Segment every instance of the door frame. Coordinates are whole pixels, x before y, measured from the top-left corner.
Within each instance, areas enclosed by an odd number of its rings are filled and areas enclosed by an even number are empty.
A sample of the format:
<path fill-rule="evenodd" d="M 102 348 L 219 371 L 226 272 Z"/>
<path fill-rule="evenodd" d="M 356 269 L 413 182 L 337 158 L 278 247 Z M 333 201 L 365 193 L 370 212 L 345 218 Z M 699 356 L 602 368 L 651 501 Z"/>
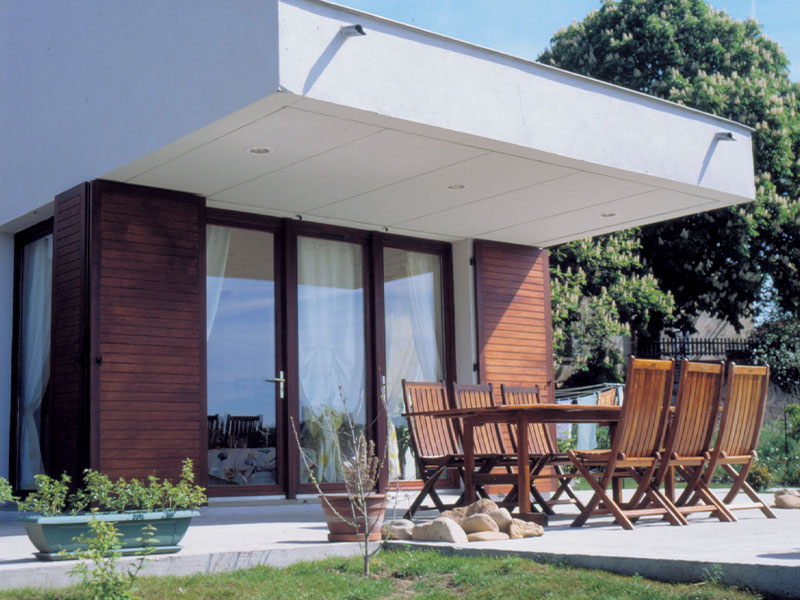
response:
<path fill-rule="evenodd" d="M 298 273 L 297 241 L 299 236 L 313 237 L 359 244 L 362 248 L 362 276 L 364 295 L 365 411 L 371 439 L 375 440 L 377 453 L 382 456 L 386 442 L 387 415 L 380 404 L 381 380 L 379 373 L 386 373 L 383 253 L 384 247 L 438 255 L 441 259 L 442 277 L 442 304 L 444 364 L 444 377 L 447 382 L 456 380 L 456 356 L 452 245 L 445 242 L 293 219 L 275 217 L 215 208 L 206 208 L 206 224 L 269 232 L 275 236 L 275 300 L 276 364 L 284 367 L 286 392 L 284 401 L 276 404 L 276 451 L 278 455 L 277 483 L 269 486 L 209 486 L 209 496 L 230 496 L 268 494 L 285 494 L 286 499 L 295 499 L 298 494 L 312 494 L 318 492 L 313 484 L 300 484 L 300 450 L 289 422 L 299 423 Z M 385 490 L 388 483 L 388 465 L 384 465 L 379 482 L 380 489 Z M 324 491 L 344 491 L 344 483 L 323 484 Z M 398 489 L 410 489 L 420 486 L 419 480 L 398 483 Z"/>
<path fill-rule="evenodd" d="M 283 220 L 273 217 L 212 208 L 207 208 L 205 225 L 216 225 L 269 233 L 273 235 L 274 268 L 275 344 L 275 376 L 281 369 L 288 374 L 287 349 L 286 306 L 286 272 L 284 254 L 286 244 L 284 243 L 285 231 Z M 276 393 L 276 412 L 276 483 L 267 485 L 225 486 L 208 486 L 209 497 L 225 497 L 247 495 L 266 495 L 283 494 L 286 488 L 287 478 L 289 471 L 287 444 L 291 442 L 286 426 L 287 421 L 286 414 L 290 399 L 288 384 L 283 402 Z M 204 362 L 206 366 L 206 387 L 207 385 L 207 347 L 204 351 Z M 206 295 L 204 286 L 203 290 L 204 308 Z M 203 271 L 205 271 L 205 256 L 203 256 Z M 205 341 L 205 332 L 201 337 Z M 206 395 L 206 413 L 208 412 Z"/>

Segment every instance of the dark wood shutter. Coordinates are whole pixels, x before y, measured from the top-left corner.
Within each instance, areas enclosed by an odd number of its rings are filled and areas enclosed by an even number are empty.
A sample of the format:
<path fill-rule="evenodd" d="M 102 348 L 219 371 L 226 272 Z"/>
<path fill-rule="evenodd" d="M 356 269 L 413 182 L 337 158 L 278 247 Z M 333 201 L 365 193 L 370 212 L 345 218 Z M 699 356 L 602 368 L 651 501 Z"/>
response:
<path fill-rule="evenodd" d="M 184 457 L 192 458 L 202 479 L 206 473 L 205 330 L 205 228 L 203 199 L 193 195 L 107 182 L 92 183 L 92 347 L 92 465 L 112 477 L 175 476 Z"/>
<path fill-rule="evenodd" d="M 57 476 L 66 471 L 75 481 L 88 464 L 88 392 L 86 382 L 88 350 L 87 310 L 87 266 L 88 244 L 87 220 L 88 208 L 88 184 L 82 184 L 57 196 L 54 203 L 53 242 L 53 256 L 50 381 L 49 399 L 43 407 L 44 439 L 43 457 L 48 474 Z"/>
<path fill-rule="evenodd" d="M 479 366 L 479 379 L 481 383 L 494 383 L 498 396 L 501 383 L 513 385 L 540 385 L 542 402 L 554 402 L 554 397 L 549 269 L 549 258 L 547 250 L 523 246 L 476 240 L 474 245 Z"/>

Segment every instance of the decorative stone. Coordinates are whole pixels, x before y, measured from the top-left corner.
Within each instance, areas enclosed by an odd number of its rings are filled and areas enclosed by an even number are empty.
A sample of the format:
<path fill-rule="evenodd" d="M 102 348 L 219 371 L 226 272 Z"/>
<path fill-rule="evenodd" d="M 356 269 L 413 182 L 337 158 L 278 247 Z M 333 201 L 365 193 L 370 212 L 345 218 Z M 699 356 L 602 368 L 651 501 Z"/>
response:
<path fill-rule="evenodd" d="M 502 532 L 496 531 L 483 531 L 472 533 L 467 535 L 468 542 L 485 541 L 492 541 L 505 540 L 509 539 L 508 534 Z"/>
<path fill-rule="evenodd" d="M 482 499 L 465 507 L 457 507 L 447 511 L 443 511 L 440 516 L 452 519 L 460 524 L 465 518 L 474 514 L 488 514 L 497 510 L 498 508 L 494 502 L 488 499 Z"/>
<path fill-rule="evenodd" d="M 460 525 L 464 531 L 468 534 L 479 532 L 494 531 L 499 531 L 497 523 L 487 514 L 478 513 L 464 518 Z"/>
<path fill-rule="evenodd" d="M 781 490 L 775 493 L 774 499 L 776 508 L 796 509 L 800 509 L 800 494 L 791 490 Z"/>
<path fill-rule="evenodd" d="M 404 540 L 408 540 L 412 539 L 412 531 L 415 525 L 412 521 L 403 519 L 398 519 L 384 525 L 381 530 L 383 539 Z"/>
<path fill-rule="evenodd" d="M 508 534 L 511 539 L 519 539 L 531 537 L 538 537 L 543 535 L 544 531 L 543 527 L 535 523 L 513 518 L 508 527 Z"/>
<path fill-rule="evenodd" d="M 412 539 L 416 541 L 437 541 L 455 543 L 468 543 L 467 536 L 463 529 L 452 519 L 444 517 L 440 517 L 428 523 L 415 525 L 412 531 Z"/>
<path fill-rule="evenodd" d="M 488 516 L 492 518 L 498 526 L 498 530 L 502 532 L 506 531 L 512 519 L 511 515 L 506 508 L 499 508 L 498 510 L 488 513 Z"/>

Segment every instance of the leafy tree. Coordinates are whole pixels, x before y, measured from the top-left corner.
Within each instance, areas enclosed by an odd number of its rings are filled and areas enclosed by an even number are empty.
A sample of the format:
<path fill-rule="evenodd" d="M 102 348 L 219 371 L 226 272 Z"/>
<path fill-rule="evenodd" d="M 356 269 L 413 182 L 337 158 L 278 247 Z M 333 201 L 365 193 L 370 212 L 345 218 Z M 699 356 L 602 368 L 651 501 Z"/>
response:
<path fill-rule="evenodd" d="M 562 245 L 551 252 L 551 293 L 553 308 L 553 338 L 557 364 L 564 355 L 574 356 L 576 374 L 570 378 L 569 384 L 580 385 L 601 381 L 617 381 L 620 377 L 618 368 L 623 359 L 616 338 L 631 331 L 648 331 L 653 323 L 659 323 L 673 311 L 674 302 L 671 295 L 662 291 L 653 277 L 642 265 L 638 238 L 635 231 L 629 230 L 614 234 Z"/>
<path fill-rule="evenodd" d="M 750 336 L 751 345 L 750 360 L 755 364 L 769 364 L 771 380 L 787 393 L 800 393 L 800 317 L 784 313 L 775 315 L 757 327 Z M 798 441 L 800 441 L 800 430 L 798 430 Z"/>
<path fill-rule="evenodd" d="M 641 274 L 652 272 L 662 289 L 673 295 L 677 313 L 672 325 L 690 332 L 693 317 L 704 310 L 739 327 L 739 319 L 751 315 L 767 278 L 774 284 L 772 301 L 785 310 L 800 314 L 800 136 L 800 85 L 789 80 L 788 61 L 780 47 L 765 36 L 756 21 L 735 22 L 726 13 L 713 10 L 703 0 L 607 0 L 583 20 L 555 33 L 551 47 L 538 58 L 541 62 L 614 83 L 738 121 L 756 128 L 753 135 L 757 196 L 756 202 L 646 226 L 633 236 L 641 241 Z M 560 272 L 585 270 L 581 253 L 562 248 L 586 246 L 583 240 L 555 250 L 554 255 L 570 258 L 552 262 Z M 657 331 L 659 318 L 669 323 L 669 312 L 650 315 L 649 332 Z M 561 315 L 570 308 L 554 295 L 554 313 Z M 598 249 L 606 242 L 597 240 Z"/>

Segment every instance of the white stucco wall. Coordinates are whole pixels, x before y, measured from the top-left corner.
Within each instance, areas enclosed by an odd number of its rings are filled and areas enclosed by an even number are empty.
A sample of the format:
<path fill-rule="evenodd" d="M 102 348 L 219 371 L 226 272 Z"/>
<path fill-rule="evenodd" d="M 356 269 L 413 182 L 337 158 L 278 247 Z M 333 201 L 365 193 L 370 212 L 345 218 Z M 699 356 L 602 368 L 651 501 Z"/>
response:
<path fill-rule="evenodd" d="M 277 90 L 277 45 L 276 0 L 239 0 L 230 3 L 217 0 L 160 0 L 156 2 L 109 2 L 105 0 L 1 0 L 0 9 L 0 179 L 3 183 L 3 196 L 0 200 L 0 226 L 52 201 L 54 195 L 82 181 L 95 178 L 260 99 Z M 17 230 L 34 222 L 30 219 L 10 227 Z"/>
<path fill-rule="evenodd" d="M 378 19 L 307 0 L 280 0 L 280 84 L 290 92 L 323 101 L 530 148 L 579 168 L 584 164 L 660 178 L 684 186 L 699 186 L 743 197 L 754 198 L 750 131 L 737 124 L 575 75 Z M 347 39 L 338 34 L 341 25 L 361 23 L 367 35 Z M 740 143 L 714 142 L 715 132 L 732 132 Z"/>
<path fill-rule="evenodd" d="M 12 321 L 13 274 L 14 258 L 14 245 L 13 236 L 0 234 L 0 477 L 9 477 L 9 458 L 11 387 L 10 381 L 11 373 Z"/>

